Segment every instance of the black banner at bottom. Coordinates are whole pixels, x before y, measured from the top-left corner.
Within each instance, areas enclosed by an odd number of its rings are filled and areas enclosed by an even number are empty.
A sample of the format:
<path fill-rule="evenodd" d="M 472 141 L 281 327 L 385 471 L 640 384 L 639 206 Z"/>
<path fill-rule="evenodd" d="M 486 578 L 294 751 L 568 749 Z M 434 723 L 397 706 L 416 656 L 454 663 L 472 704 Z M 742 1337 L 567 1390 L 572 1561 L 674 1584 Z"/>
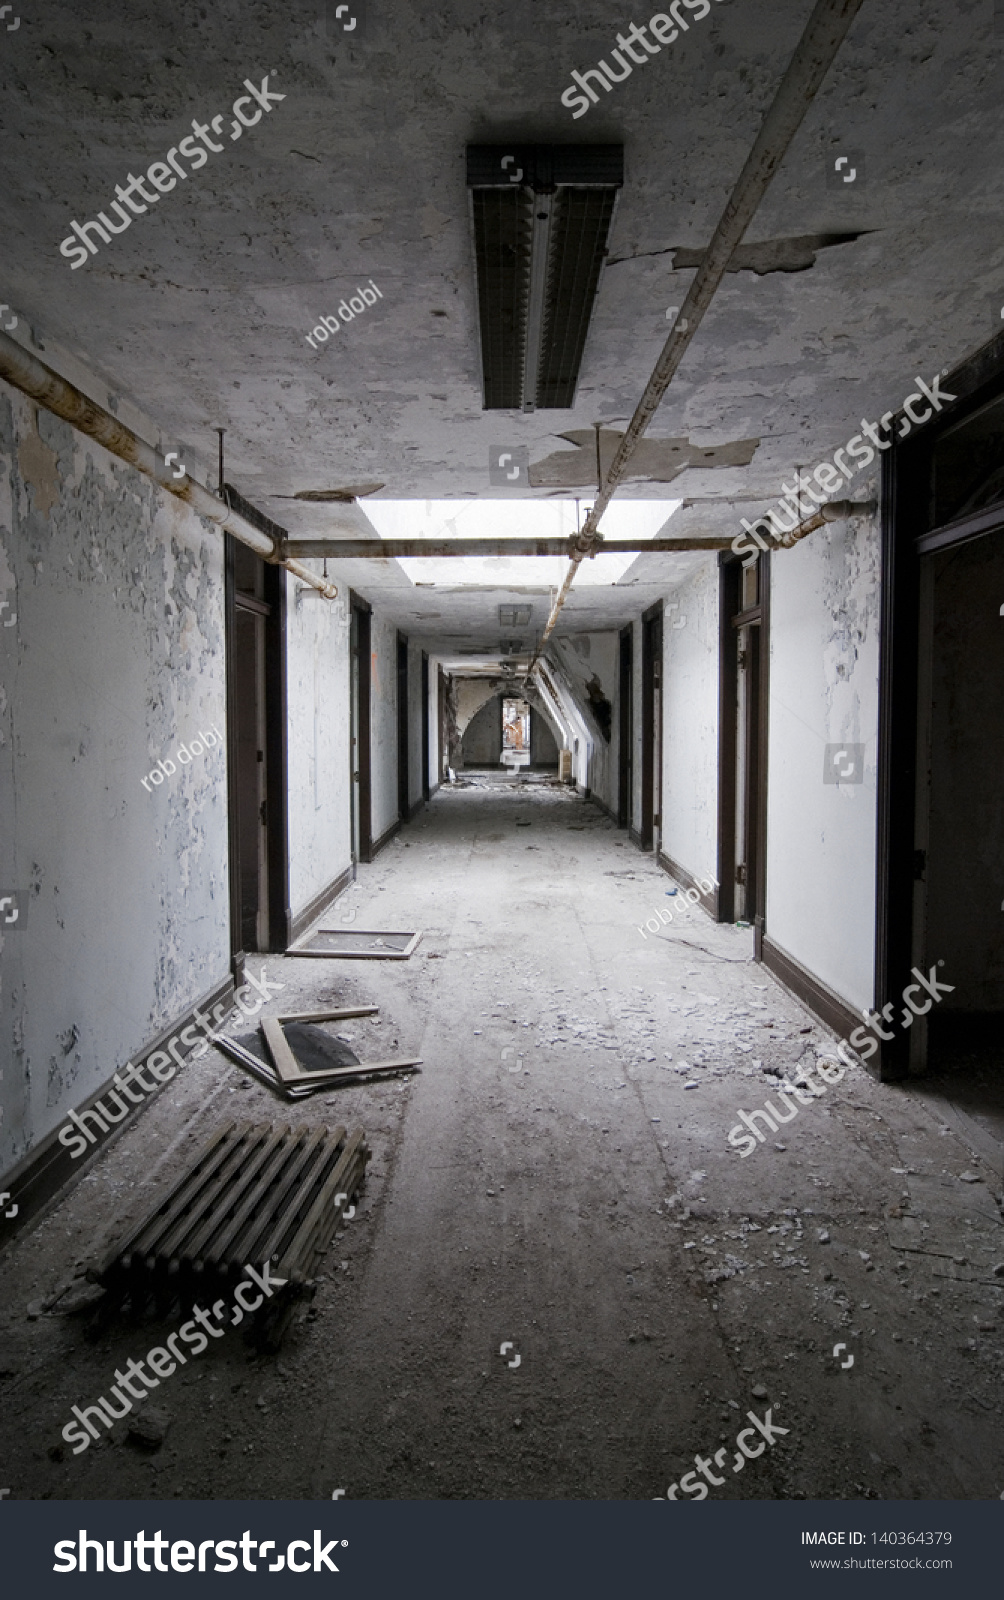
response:
<path fill-rule="evenodd" d="M 377 1600 L 434 1589 L 437 1597 L 485 1600 L 553 1600 L 566 1595 L 607 1599 L 633 1589 L 687 1585 L 706 1596 L 770 1592 L 775 1595 L 843 1592 L 869 1574 L 880 1574 L 882 1595 L 990 1593 L 999 1588 L 1004 1505 L 998 1502 L 668 1502 L 225 1501 L 7 1502 L 0 1503 L 0 1546 L 6 1594 L 21 1597 L 115 1592 L 142 1593 L 143 1585 L 225 1584 L 228 1592 L 250 1583 L 266 1595 L 299 1592 L 313 1581 Z"/>

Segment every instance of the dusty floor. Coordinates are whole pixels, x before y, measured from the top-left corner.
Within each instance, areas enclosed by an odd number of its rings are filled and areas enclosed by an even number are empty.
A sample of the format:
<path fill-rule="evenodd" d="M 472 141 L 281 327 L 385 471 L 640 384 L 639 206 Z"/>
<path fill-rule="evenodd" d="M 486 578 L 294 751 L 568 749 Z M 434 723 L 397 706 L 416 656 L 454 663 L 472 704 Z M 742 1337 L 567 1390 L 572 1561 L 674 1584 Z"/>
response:
<path fill-rule="evenodd" d="M 726 1447 L 719 1497 L 997 1498 L 1004 1489 L 1001 1305 L 1000 1119 L 980 1116 L 981 1097 L 969 1079 L 968 1113 L 945 1099 L 945 1080 L 909 1089 L 879 1085 L 857 1068 L 743 1161 L 726 1140 L 740 1107 L 751 1112 L 776 1091 L 778 1073 L 832 1052 L 832 1038 L 750 958 L 750 934 L 694 914 L 643 940 L 637 930 L 672 885 L 596 808 L 557 788 L 476 785 L 439 794 L 324 919 L 360 927 L 424 928 L 425 939 L 407 964 L 260 959 L 287 986 L 266 1010 L 374 999 L 382 1021 L 349 1023 L 357 1053 L 418 1050 L 426 1064 L 418 1077 L 340 1090 L 287 1107 L 214 1052 L 185 1068 L 59 1207 L 2 1260 L 0 1481 L 12 1498 L 241 1497 L 651 1497 Z M 150 1454 L 128 1436 L 126 1422 L 76 1458 L 60 1439 L 71 1410 L 109 1391 L 115 1366 L 144 1353 L 171 1329 L 127 1324 L 89 1343 L 79 1317 L 40 1314 L 39 1303 L 123 1229 L 222 1119 L 246 1115 L 365 1126 L 374 1152 L 363 1202 L 330 1251 L 325 1279 L 276 1358 L 254 1355 L 235 1331 L 161 1385 L 156 1398 L 172 1419 L 163 1444 Z M 768 1406 L 787 1434 L 734 1474 L 734 1440 L 750 1408 L 762 1418 Z"/>

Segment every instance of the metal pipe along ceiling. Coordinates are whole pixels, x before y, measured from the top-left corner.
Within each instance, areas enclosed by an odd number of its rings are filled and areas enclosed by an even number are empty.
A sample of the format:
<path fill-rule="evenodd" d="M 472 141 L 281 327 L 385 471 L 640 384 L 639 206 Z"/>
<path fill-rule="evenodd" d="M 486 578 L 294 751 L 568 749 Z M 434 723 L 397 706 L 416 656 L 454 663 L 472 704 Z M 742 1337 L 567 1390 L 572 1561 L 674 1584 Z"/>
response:
<path fill-rule="evenodd" d="M 630 423 L 622 439 L 578 539 L 578 547 L 530 665 L 532 670 L 561 610 L 581 560 L 604 546 L 597 527 L 636 447 L 651 422 L 723 278 L 729 264 L 864 0 L 818 0 L 765 118 L 758 137 L 742 171 Z"/>
<path fill-rule="evenodd" d="M 422 539 L 354 539 L 350 538 L 290 539 L 285 546 L 287 553 L 302 557 L 329 557 L 333 559 L 408 559 L 412 558 L 572 556 L 574 541 L 566 537 L 517 538 L 463 537 L 449 540 Z M 725 536 L 693 537 L 609 540 L 602 543 L 602 554 L 635 554 L 727 549 L 733 541 Z"/>
<path fill-rule="evenodd" d="M 128 427 L 0 330 L 0 377 L 47 409 L 102 445 L 109 452 L 134 467 L 176 497 L 188 503 L 196 514 L 209 520 L 272 563 L 282 565 L 329 600 L 337 597 L 338 587 L 315 575 L 299 561 L 288 559 L 275 539 L 260 531 L 188 475 L 177 480 L 158 454 Z"/>

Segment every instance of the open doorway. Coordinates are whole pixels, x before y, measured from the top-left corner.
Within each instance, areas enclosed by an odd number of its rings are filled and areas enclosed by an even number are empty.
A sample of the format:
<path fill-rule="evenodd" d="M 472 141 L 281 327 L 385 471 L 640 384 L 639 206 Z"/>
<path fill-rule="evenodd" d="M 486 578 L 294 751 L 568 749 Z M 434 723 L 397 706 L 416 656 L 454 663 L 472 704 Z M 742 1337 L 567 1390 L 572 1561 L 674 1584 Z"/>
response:
<path fill-rule="evenodd" d="M 633 628 L 630 624 L 622 630 L 619 637 L 619 718 L 618 801 L 617 818 L 618 826 L 632 831 L 634 722 L 633 699 Z"/>
<path fill-rule="evenodd" d="M 423 651 L 421 659 L 422 745 L 422 790 L 423 798 L 426 802 L 431 798 L 430 777 L 430 753 L 429 749 L 430 731 L 429 698 L 430 694 L 429 663 L 428 654 Z"/>
<path fill-rule="evenodd" d="M 399 822 L 402 826 L 408 821 L 410 812 L 409 729 L 409 691 L 408 642 L 406 636 L 398 631 L 397 638 L 397 761 Z"/>
<path fill-rule="evenodd" d="M 371 609 L 368 603 L 350 590 L 351 623 L 350 628 L 350 680 L 351 684 L 350 723 L 351 828 L 353 862 L 369 863 L 372 859 L 371 796 Z"/>
<path fill-rule="evenodd" d="M 227 535 L 226 556 L 227 740 L 232 964 L 235 972 L 241 970 L 247 952 L 284 951 L 289 941 L 288 875 L 286 811 L 285 574 Z"/>
<path fill-rule="evenodd" d="M 762 960 L 766 901 L 766 766 L 768 695 L 769 553 L 763 553 L 748 567 L 731 554 L 720 561 L 719 654 L 719 921 L 745 922 L 754 929 L 754 958 Z"/>
<path fill-rule="evenodd" d="M 646 850 L 654 849 L 657 855 L 660 847 L 662 768 L 662 678 L 663 656 L 663 606 L 660 602 L 642 618 L 642 722 L 641 847 Z"/>
<path fill-rule="evenodd" d="M 1004 756 L 1004 342 L 998 340 L 945 383 L 957 402 L 908 447 L 897 445 L 887 470 L 884 581 L 889 627 L 884 641 L 879 783 L 879 931 L 876 968 L 877 1003 L 898 998 L 915 980 L 912 967 L 943 987 L 937 1001 L 882 1047 L 881 1069 L 885 1077 L 930 1075 L 934 1087 L 1004 1144 L 1004 804 L 999 783 Z"/>

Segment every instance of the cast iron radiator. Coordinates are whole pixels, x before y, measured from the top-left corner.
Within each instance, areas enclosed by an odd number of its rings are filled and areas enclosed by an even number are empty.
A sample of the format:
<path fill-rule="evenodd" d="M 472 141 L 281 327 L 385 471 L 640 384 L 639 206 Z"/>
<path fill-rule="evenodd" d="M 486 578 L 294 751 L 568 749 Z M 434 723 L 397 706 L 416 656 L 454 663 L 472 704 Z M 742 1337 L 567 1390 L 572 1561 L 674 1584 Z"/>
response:
<path fill-rule="evenodd" d="M 252 1315 L 256 1334 L 274 1348 L 281 1341 L 298 1299 L 314 1294 L 313 1275 L 362 1183 L 370 1153 L 363 1129 L 240 1123 L 232 1123 L 219 1130 L 142 1220 L 86 1275 L 108 1291 L 97 1310 L 100 1323 L 127 1304 L 134 1315 L 141 1315 L 152 1300 L 160 1318 L 178 1309 L 188 1316 L 194 1300 L 224 1307 L 216 1313 L 223 1328 L 245 1319 L 232 1310 L 236 1286 L 243 1280 L 258 1294 L 245 1268 L 248 1263 L 261 1274 L 269 1263 L 269 1281 L 284 1280 Z"/>

